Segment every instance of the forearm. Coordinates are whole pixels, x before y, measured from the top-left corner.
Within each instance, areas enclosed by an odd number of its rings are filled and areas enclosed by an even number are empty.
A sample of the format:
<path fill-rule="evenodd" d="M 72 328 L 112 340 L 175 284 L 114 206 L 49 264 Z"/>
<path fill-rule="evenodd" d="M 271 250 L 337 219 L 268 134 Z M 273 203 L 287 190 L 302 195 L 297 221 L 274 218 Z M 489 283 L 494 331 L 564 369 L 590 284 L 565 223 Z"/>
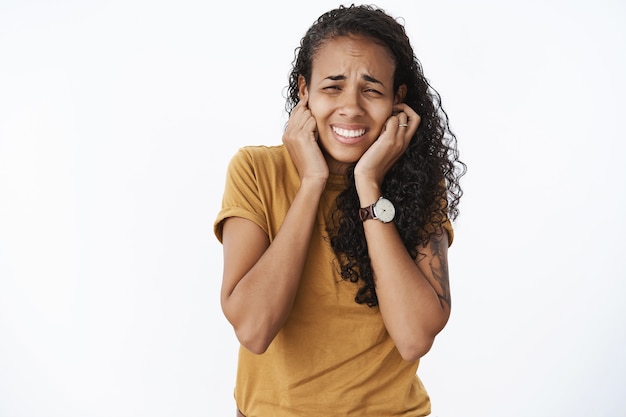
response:
<path fill-rule="evenodd" d="M 414 360 L 424 355 L 430 348 L 436 335 L 445 325 L 449 316 L 450 308 L 446 254 L 434 253 L 433 248 L 420 247 L 419 250 L 429 250 L 429 254 L 420 254 L 417 260 L 412 259 L 404 245 L 397 230 L 395 223 L 384 223 L 374 220 L 368 220 L 363 223 L 373 271 L 380 312 L 386 327 L 402 356 L 407 360 Z M 362 208 L 377 200 L 382 193 L 376 182 L 359 181 L 357 187 Z"/>
<path fill-rule="evenodd" d="M 242 344 L 255 353 L 262 353 L 269 345 L 284 323 L 290 312 L 298 288 L 315 222 L 320 196 L 325 185 L 319 181 L 303 181 L 277 234 L 272 242 L 237 283 L 223 301 L 224 312 L 234 327 L 237 335 Z"/>
<path fill-rule="evenodd" d="M 431 347 L 435 337 L 445 325 L 449 316 L 449 305 L 441 299 L 426 275 L 409 255 L 400 238 L 395 225 L 391 223 L 387 224 L 370 220 L 365 223 L 364 227 L 373 270 L 380 312 L 388 332 L 405 360 L 412 361 L 424 355 Z"/>

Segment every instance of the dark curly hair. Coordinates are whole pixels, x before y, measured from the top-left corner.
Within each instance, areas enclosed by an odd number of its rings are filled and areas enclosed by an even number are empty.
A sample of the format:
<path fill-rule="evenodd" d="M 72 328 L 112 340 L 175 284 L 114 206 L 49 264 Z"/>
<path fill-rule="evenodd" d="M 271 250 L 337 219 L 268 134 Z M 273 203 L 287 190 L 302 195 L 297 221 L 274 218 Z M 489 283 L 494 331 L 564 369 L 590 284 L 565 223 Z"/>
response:
<path fill-rule="evenodd" d="M 349 35 L 364 36 L 387 48 L 395 62 L 394 92 L 403 84 L 407 86 L 407 91 L 404 102 L 420 115 L 421 122 L 405 153 L 389 171 L 382 184 L 383 195 L 394 203 L 396 210 L 395 222 L 401 238 L 411 257 L 416 260 L 418 245 L 427 243 L 431 236 L 439 231 L 448 218 L 454 220 L 458 215 L 458 203 L 463 193 L 458 180 L 466 171 L 466 165 L 459 160 L 455 136 L 450 129 L 447 115 L 442 107 L 440 96 L 424 76 L 421 65 L 414 52 L 403 26 L 381 9 L 370 5 L 352 6 L 341 6 L 320 16 L 308 30 L 297 48 L 289 77 L 288 95 L 285 108 L 289 115 L 299 101 L 298 78 L 301 74 L 309 84 L 315 53 L 329 40 Z M 346 171 L 349 186 L 337 196 L 336 205 L 328 230 L 331 246 L 338 257 L 343 279 L 361 283 L 355 298 L 356 303 L 376 306 L 378 302 L 363 226 L 358 216 L 360 205 L 354 181 L 354 165 Z"/>

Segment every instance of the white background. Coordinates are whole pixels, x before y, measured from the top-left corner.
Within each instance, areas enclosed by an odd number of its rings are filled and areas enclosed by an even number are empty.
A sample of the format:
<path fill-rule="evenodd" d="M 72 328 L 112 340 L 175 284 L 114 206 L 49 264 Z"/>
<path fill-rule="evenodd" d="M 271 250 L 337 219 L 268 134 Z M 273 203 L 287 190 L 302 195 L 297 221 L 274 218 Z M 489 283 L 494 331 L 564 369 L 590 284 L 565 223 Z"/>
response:
<path fill-rule="evenodd" d="M 212 234 L 212 222 L 219 208 L 226 164 L 238 147 L 249 144 L 278 144 L 285 119 L 283 93 L 295 46 L 317 15 L 340 4 L 326 0 L 297 3 L 120 0 L 111 2 L 4 0 L 0 4 L 0 417 L 105 416 L 231 416 L 234 412 L 232 393 L 238 344 L 220 309 L 221 247 Z M 440 91 L 468 171 L 450 262 L 454 305 L 451 320 L 423 361 L 419 372 L 433 400 L 433 417 L 560 416 L 623 416 L 626 408 L 626 328 L 624 247 L 626 200 L 625 137 L 623 123 L 626 95 L 626 6 L 618 1 L 381 1 L 377 4 L 403 20 L 429 80 Z"/>

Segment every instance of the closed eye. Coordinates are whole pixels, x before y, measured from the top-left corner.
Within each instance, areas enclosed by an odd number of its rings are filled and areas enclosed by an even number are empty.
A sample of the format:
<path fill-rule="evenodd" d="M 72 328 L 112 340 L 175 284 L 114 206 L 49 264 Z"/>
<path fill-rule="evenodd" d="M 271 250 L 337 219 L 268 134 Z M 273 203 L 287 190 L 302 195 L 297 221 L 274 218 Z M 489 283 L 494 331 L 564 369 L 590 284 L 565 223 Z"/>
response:
<path fill-rule="evenodd" d="M 366 88 L 362 90 L 365 97 L 368 97 L 372 99 L 376 99 L 381 98 L 385 96 L 385 94 L 379 90 L 372 88 Z"/>

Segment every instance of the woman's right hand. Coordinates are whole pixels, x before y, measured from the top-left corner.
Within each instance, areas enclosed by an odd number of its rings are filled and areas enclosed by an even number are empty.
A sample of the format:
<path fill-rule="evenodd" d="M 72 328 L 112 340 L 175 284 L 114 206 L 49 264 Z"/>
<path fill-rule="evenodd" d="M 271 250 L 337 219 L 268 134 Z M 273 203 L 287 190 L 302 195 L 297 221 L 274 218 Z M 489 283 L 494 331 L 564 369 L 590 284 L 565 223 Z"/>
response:
<path fill-rule="evenodd" d="M 292 110 L 287 126 L 283 135 L 283 142 L 287 149 L 291 158 L 299 173 L 301 180 L 308 179 L 314 179 L 326 181 L 329 175 L 329 169 L 318 142 L 318 138 L 316 121 L 307 105 L 309 97 L 305 96 L 300 101 Z"/>

